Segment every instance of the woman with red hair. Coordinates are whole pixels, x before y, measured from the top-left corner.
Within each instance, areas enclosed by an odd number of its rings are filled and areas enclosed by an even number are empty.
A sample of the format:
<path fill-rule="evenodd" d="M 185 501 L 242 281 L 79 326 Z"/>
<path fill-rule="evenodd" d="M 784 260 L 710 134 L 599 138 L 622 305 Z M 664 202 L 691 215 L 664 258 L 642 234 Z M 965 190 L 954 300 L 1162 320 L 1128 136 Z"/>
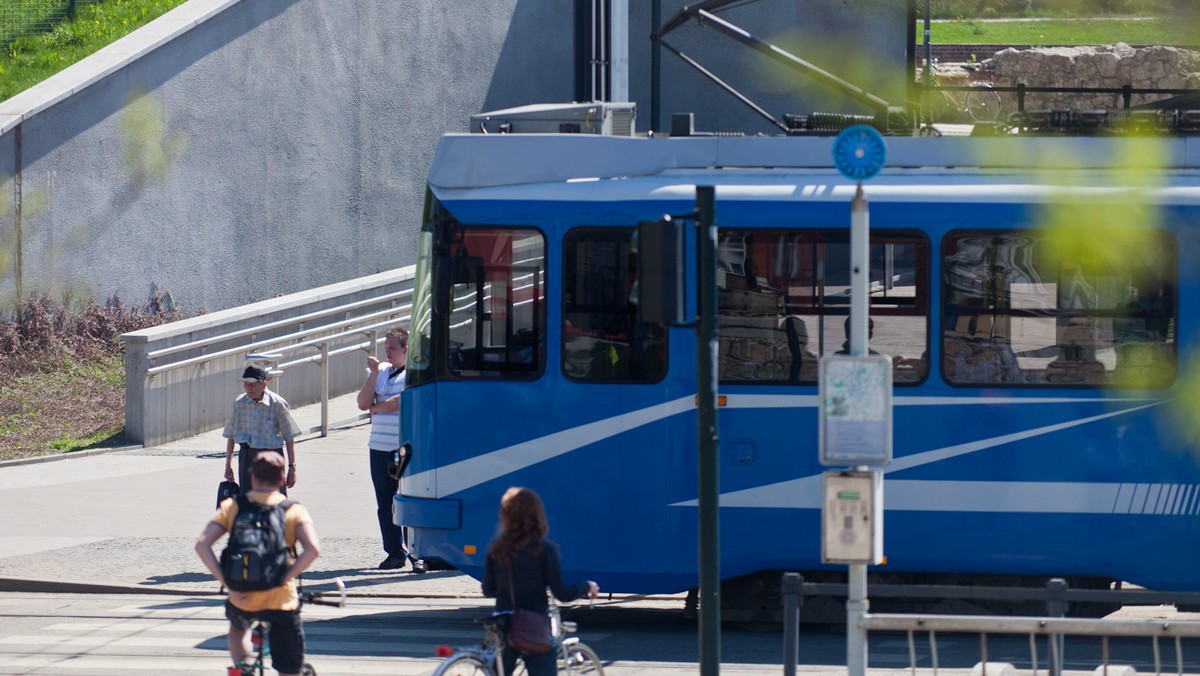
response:
<path fill-rule="evenodd" d="M 517 609 L 545 615 L 548 609 L 547 586 L 560 602 L 569 602 L 585 596 L 595 599 L 600 591 L 597 583 L 589 580 L 570 586 L 564 584 L 561 577 L 561 560 L 559 546 L 547 538 L 548 526 L 542 501 L 537 493 L 528 488 L 512 487 L 507 490 L 501 501 L 499 532 L 488 548 L 482 589 L 485 596 L 496 598 L 495 614 L 510 613 Z M 538 655 L 521 653 L 506 644 L 503 655 L 504 673 L 513 674 L 518 656 L 524 661 L 529 676 L 541 676 L 557 674 L 556 653 L 552 651 Z"/>

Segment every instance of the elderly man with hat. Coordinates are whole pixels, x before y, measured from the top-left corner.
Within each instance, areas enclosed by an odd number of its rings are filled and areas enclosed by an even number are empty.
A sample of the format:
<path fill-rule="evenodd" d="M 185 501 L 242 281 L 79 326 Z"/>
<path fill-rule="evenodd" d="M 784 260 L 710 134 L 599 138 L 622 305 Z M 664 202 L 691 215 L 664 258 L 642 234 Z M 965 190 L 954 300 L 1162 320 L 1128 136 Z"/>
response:
<path fill-rule="evenodd" d="M 235 443 L 239 446 L 238 481 L 245 491 L 250 486 L 249 465 L 261 451 L 269 451 L 283 455 L 285 446 L 287 470 L 285 486 L 281 489 L 286 495 L 286 489 L 296 484 L 296 459 L 294 439 L 301 432 L 290 412 L 289 405 L 285 399 L 267 389 L 268 374 L 265 369 L 254 365 L 246 367 L 241 379 L 245 392 L 234 401 L 224 427 L 223 435 L 226 439 L 226 458 L 225 477 L 229 482 L 234 480 L 232 461 Z"/>

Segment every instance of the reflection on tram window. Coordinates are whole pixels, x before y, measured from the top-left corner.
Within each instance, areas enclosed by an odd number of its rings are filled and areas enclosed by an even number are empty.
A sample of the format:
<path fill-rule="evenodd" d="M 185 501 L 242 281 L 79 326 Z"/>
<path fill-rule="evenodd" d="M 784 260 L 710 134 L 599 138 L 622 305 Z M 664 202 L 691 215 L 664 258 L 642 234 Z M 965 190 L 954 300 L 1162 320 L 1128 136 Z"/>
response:
<path fill-rule="evenodd" d="M 846 231 L 786 230 L 725 230 L 718 232 L 719 379 L 723 382 L 817 384 L 819 357 L 841 351 L 846 344 L 845 325 L 850 306 L 849 248 Z M 870 315 L 874 326 L 869 345 L 873 352 L 889 355 L 893 361 L 893 375 L 895 383 L 920 383 L 928 373 L 928 247 L 923 236 L 902 231 L 874 230 L 870 247 Z"/>
<path fill-rule="evenodd" d="M 568 232 L 564 239 L 563 336 L 563 371 L 569 379 L 590 382 L 659 382 L 666 374 L 666 330 L 658 324 L 638 322 L 636 306 L 631 303 L 630 295 L 636 271 L 636 262 L 630 251 L 633 228 L 578 228 Z"/>
<path fill-rule="evenodd" d="M 1175 241 L 1165 233 L 1140 250 L 1125 252 L 1119 262 L 1101 256 L 1086 242 L 1052 249 L 1047 240 L 1035 233 L 955 234 L 945 239 L 943 343 L 942 369 L 948 383 L 964 385 L 1051 385 L 1093 387 L 1164 388 L 1174 382 L 1176 365 L 1174 289 L 1177 285 L 1177 251 Z"/>
<path fill-rule="evenodd" d="M 542 234 L 528 229 L 502 228 L 464 228 L 449 245 L 447 261 L 451 281 L 448 335 L 447 369 L 453 375 L 465 378 L 530 378 L 541 374 L 545 359 L 545 243 Z"/>

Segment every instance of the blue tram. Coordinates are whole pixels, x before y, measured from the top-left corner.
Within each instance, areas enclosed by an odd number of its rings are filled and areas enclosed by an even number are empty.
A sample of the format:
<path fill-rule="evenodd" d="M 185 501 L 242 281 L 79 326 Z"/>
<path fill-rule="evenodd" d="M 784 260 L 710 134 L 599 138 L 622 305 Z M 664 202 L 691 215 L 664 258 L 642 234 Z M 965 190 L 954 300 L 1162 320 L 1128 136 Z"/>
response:
<path fill-rule="evenodd" d="M 695 339 L 691 329 L 641 323 L 629 296 L 636 270 L 630 239 L 638 222 L 692 212 L 695 185 L 716 185 L 719 261 L 720 575 L 730 582 L 785 569 L 822 575 L 820 532 L 821 473 L 817 449 L 817 359 L 844 349 L 849 306 L 848 239 L 852 186 L 831 168 L 832 137 L 628 138 L 583 134 L 453 134 L 443 137 L 432 168 L 420 243 L 402 429 L 413 456 L 395 501 L 395 521 L 410 526 L 416 553 L 481 578 L 487 544 L 495 533 L 499 496 L 511 485 L 531 486 L 543 496 L 568 579 L 595 578 L 606 592 L 671 593 L 697 586 Z M 1158 138 L 1152 167 L 1121 138 L 888 138 L 888 166 L 865 186 L 871 217 L 870 349 L 891 356 L 894 368 L 894 458 L 884 478 L 886 564 L 871 570 L 892 580 L 1042 579 L 1060 575 L 1092 585 L 1124 580 L 1156 590 L 1200 591 L 1200 448 L 1187 429 L 1186 356 L 1195 336 L 1200 246 L 1200 140 Z"/>

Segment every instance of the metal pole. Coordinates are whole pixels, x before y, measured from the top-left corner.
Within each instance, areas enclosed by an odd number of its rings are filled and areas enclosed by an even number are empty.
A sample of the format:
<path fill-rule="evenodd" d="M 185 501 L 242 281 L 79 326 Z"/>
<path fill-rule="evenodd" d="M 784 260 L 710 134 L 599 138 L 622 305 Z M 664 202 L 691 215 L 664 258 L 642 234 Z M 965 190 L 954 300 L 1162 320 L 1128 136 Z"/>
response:
<path fill-rule="evenodd" d="M 1065 618 L 1067 606 L 1065 599 L 1067 584 L 1064 578 L 1053 578 L 1047 581 L 1047 589 L 1050 595 L 1047 601 L 1047 614 L 1053 618 Z M 1064 634 L 1051 634 L 1047 639 L 1053 643 L 1050 647 L 1050 659 L 1049 672 L 1050 676 L 1061 676 L 1062 670 L 1064 643 Z"/>
<path fill-rule="evenodd" d="M 658 39 L 653 39 L 651 46 L 651 66 L 650 131 L 657 133 L 659 129 L 660 110 L 661 64 L 661 47 Z M 652 30 L 656 36 L 661 27 L 661 0 L 653 0 L 651 11 Z"/>
<path fill-rule="evenodd" d="M 782 575 L 781 589 L 784 601 L 784 649 L 783 656 L 784 676 L 795 676 L 798 659 L 798 616 L 800 604 L 800 590 L 803 579 L 799 573 L 789 572 Z"/>
<path fill-rule="evenodd" d="M 924 16 L 924 61 L 920 102 L 922 112 L 921 120 L 932 122 L 932 116 L 929 116 L 931 94 L 930 87 L 933 82 L 932 62 L 931 33 L 930 0 L 924 0 L 923 12 Z"/>
<path fill-rule="evenodd" d="M 928 85 L 932 79 L 931 33 L 930 0 L 924 0 L 924 61 L 924 82 Z"/>
<path fill-rule="evenodd" d="M 859 182 L 852 204 L 850 243 L 851 264 L 850 329 L 850 354 L 856 356 L 868 355 L 869 287 L 869 218 L 868 207 L 861 184 Z"/>
<path fill-rule="evenodd" d="M 14 152 L 14 178 L 13 182 L 14 198 L 14 246 L 15 250 L 13 271 L 15 284 L 16 302 L 18 308 L 23 296 L 23 244 L 22 240 L 23 224 L 23 159 L 22 124 L 16 124 L 13 134 Z"/>
<path fill-rule="evenodd" d="M 851 268 L 849 352 L 854 356 L 864 356 L 868 354 L 869 218 L 867 204 L 862 187 L 859 182 L 852 204 L 850 243 Z M 866 564 L 850 564 L 848 568 L 847 627 L 847 668 L 849 676 L 866 676 L 868 662 L 867 634 L 860 624 L 868 611 Z"/>
<path fill-rule="evenodd" d="M 696 324 L 697 358 L 699 551 L 699 647 L 701 676 L 718 676 L 720 664 L 720 609 L 718 431 L 717 408 L 717 282 L 717 230 L 715 214 L 715 188 L 711 186 L 696 186 L 698 317 Z"/>
<path fill-rule="evenodd" d="M 329 430 L 329 391 L 330 385 L 329 342 L 320 342 L 321 358 L 321 437 L 327 437 Z"/>
<path fill-rule="evenodd" d="M 611 0 L 609 26 L 610 30 L 609 69 L 610 84 L 608 100 L 615 102 L 626 102 L 631 100 L 629 94 L 629 0 Z"/>

